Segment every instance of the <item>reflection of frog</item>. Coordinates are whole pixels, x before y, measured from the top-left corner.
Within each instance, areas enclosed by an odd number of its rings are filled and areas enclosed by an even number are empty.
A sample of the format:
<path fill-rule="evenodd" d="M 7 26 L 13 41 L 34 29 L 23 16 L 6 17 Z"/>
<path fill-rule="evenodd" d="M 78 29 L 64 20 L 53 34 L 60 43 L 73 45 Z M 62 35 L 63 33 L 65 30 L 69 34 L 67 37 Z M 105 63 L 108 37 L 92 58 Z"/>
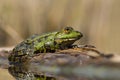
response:
<path fill-rule="evenodd" d="M 34 54 L 36 54 L 40 52 L 41 53 L 50 52 L 54 52 L 54 51 L 68 48 L 77 40 L 81 38 L 83 36 L 81 32 L 77 31 L 76 31 L 71 27 L 66 27 L 62 30 L 57 32 L 52 32 L 47 34 L 41 35 L 35 35 L 22 42 L 16 46 L 13 50 L 11 54 L 10 53 L 8 60 L 9 58 L 10 63 L 15 62 L 25 62 L 26 58 L 31 57 L 29 56 L 34 56 Z"/>
<path fill-rule="evenodd" d="M 13 66 L 9 66 L 8 70 L 11 75 L 17 80 L 57 80 L 56 77 L 54 77 L 47 75 L 41 73 L 43 72 L 38 71 L 40 72 L 34 71 L 36 70 L 33 71 L 32 69 L 32 72 L 30 68 L 29 70 L 29 66 L 21 65 L 17 65 Z"/>

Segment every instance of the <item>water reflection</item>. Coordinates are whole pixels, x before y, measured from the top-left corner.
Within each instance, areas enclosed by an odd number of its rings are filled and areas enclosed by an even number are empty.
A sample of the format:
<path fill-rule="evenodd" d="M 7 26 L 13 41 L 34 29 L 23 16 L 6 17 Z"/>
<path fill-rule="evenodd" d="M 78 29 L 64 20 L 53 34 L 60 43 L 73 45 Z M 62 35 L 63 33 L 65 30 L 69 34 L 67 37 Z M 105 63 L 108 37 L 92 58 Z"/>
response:
<path fill-rule="evenodd" d="M 28 65 L 24 65 L 26 66 L 21 65 L 17 65 L 11 66 L 8 68 L 10 74 L 17 80 L 120 80 L 120 75 L 119 77 L 120 71 L 119 67 L 115 66 L 116 67 L 111 67 L 108 65 L 95 65 L 79 66 L 72 67 L 68 66 L 60 66 L 62 67 L 54 66 L 45 66 L 37 64 L 38 65 L 34 64 L 30 65 L 32 64 Z M 120 66 L 119 63 L 118 66 Z"/>
<path fill-rule="evenodd" d="M 40 73 L 34 71 L 34 73 L 31 69 L 30 71 L 29 65 L 13 65 L 9 67 L 8 70 L 11 75 L 17 80 L 56 80 L 54 77 L 43 75 L 43 73 L 38 72 Z"/>

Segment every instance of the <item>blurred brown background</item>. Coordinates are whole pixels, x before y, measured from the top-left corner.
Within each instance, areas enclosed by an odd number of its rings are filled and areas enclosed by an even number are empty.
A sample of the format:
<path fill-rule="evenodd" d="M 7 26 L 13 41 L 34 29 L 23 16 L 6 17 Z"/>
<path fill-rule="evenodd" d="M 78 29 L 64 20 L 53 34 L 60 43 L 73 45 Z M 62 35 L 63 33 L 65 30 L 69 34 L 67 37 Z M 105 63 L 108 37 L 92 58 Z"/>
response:
<path fill-rule="evenodd" d="M 13 46 L 15 45 L 29 36 L 36 33 L 41 34 L 47 32 L 49 32 L 59 30 L 67 25 L 72 26 L 77 30 L 81 31 L 84 35 L 84 36 L 81 40 L 81 44 L 90 44 L 95 46 L 100 50 L 104 52 L 111 53 L 111 52 L 116 53 L 120 53 L 120 48 L 119 50 L 120 44 L 120 35 L 119 37 L 120 31 L 120 8 L 120 0 L 0 0 L 0 45 L 1 47 L 6 46 Z"/>

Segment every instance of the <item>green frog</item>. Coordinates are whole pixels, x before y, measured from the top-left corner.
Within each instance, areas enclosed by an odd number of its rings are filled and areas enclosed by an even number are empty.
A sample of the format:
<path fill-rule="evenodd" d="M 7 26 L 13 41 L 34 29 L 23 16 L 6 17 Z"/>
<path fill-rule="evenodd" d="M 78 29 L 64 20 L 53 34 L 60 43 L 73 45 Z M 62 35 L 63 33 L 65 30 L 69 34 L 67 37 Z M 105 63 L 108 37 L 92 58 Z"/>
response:
<path fill-rule="evenodd" d="M 8 59 L 10 63 L 17 62 L 21 63 L 24 62 L 30 57 L 34 56 L 36 54 L 41 53 L 54 52 L 58 50 L 61 50 L 65 49 L 70 48 L 75 41 L 79 39 L 83 36 L 81 32 L 75 30 L 71 27 L 65 27 L 65 28 L 59 31 L 55 32 L 53 32 L 41 35 L 34 35 L 29 38 L 25 40 L 19 44 L 13 49 L 11 54 L 9 55 Z"/>

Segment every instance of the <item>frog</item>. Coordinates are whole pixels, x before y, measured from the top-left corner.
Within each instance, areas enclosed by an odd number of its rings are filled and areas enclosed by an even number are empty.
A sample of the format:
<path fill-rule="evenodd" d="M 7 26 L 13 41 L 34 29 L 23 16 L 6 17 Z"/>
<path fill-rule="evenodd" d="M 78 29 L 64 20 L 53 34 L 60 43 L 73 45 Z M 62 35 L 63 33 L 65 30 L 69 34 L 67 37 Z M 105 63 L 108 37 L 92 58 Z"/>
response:
<path fill-rule="evenodd" d="M 17 45 L 13 49 L 11 53 L 8 58 L 8 59 L 10 63 L 14 63 L 19 62 L 17 63 L 27 62 L 25 61 L 37 54 L 40 53 L 56 52 L 57 50 L 61 50 L 70 48 L 73 44 L 74 42 L 78 40 L 82 37 L 83 37 L 83 34 L 79 31 L 75 30 L 70 26 L 68 26 L 64 28 L 59 31 L 52 32 L 46 33 L 42 35 L 36 34 L 28 38 Z"/>

